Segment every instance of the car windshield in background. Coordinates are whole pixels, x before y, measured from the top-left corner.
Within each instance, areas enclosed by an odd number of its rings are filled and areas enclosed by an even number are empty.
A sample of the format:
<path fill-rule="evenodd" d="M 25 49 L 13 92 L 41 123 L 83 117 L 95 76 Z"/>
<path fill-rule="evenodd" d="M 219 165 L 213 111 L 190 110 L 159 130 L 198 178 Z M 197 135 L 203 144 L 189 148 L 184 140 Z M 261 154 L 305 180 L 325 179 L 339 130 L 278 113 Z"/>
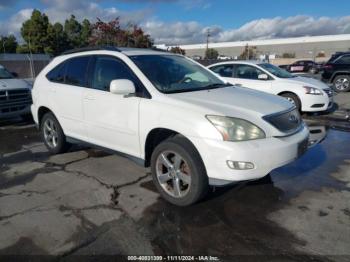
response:
<path fill-rule="evenodd" d="M 10 79 L 14 78 L 12 74 L 8 72 L 5 68 L 1 67 L 0 68 L 0 79 Z"/>
<path fill-rule="evenodd" d="M 134 62 L 158 90 L 164 93 L 175 93 L 195 91 L 205 90 L 229 86 L 213 74 L 199 66 L 193 62 L 183 57 L 175 55 L 139 55 L 137 56 L 131 56 L 132 61 Z"/>
<path fill-rule="evenodd" d="M 259 66 L 266 70 L 270 73 L 277 77 L 282 78 L 294 78 L 295 76 L 283 69 L 268 63 L 261 63 L 263 64 L 259 64 Z"/>

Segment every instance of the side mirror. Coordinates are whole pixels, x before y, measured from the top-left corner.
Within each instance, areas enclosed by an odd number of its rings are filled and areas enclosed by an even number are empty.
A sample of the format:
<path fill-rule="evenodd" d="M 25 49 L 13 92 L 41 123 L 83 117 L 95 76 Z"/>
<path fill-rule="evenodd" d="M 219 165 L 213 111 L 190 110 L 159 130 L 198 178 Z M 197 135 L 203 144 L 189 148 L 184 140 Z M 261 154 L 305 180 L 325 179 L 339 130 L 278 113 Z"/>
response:
<path fill-rule="evenodd" d="M 110 84 L 110 91 L 112 94 L 116 94 L 120 95 L 129 96 L 132 94 L 135 94 L 136 91 L 134 83 L 132 81 L 125 79 L 120 79 L 116 80 L 112 80 Z"/>
<path fill-rule="evenodd" d="M 268 80 L 268 75 L 266 74 L 259 74 L 258 77 L 259 80 Z"/>
<path fill-rule="evenodd" d="M 19 75 L 15 72 L 11 72 L 11 73 L 13 76 L 13 77 L 17 78 L 18 76 Z"/>

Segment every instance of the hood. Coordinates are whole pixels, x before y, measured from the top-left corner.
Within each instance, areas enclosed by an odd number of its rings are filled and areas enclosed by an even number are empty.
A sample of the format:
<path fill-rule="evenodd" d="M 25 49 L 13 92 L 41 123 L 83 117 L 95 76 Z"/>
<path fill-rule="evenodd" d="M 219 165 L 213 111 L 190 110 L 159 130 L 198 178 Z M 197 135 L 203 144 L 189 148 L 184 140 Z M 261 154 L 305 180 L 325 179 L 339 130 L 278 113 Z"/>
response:
<path fill-rule="evenodd" d="M 267 93 L 245 88 L 230 86 L 232 87 L 228 87 L 208 90 L 191 92 L 180 93 L 171 95 L 171 98 L 175 99 L 180 102 L 187 102 L 187 104 L 193 105 L 204 109 L 205 114 L 215 113 L 233 117 L 239 117 L 243 118 L 253 116 L 262 116 L 287 110 L 293 106 L 286 100 L 277 96 L 268 94 Z"/>
<path fill-rule="evenodd" d="M 30 84 L 25 81 L 20 79 L 0 79 L 0 90 L 8 90 L 19 89 L 23 89 L 30 88 Z"/>
<path fill-rule="evenodd" d="M 306 86 L 314 87 L 320 89 L 329 89 L 330 87 L 324 83 L 316 79 L 308 77 L 304 77 L 298 76 L 297 77 L 288 79 L 283 79 L 283 81 L 286 81 L 292 84 L 296 84 Z"/>

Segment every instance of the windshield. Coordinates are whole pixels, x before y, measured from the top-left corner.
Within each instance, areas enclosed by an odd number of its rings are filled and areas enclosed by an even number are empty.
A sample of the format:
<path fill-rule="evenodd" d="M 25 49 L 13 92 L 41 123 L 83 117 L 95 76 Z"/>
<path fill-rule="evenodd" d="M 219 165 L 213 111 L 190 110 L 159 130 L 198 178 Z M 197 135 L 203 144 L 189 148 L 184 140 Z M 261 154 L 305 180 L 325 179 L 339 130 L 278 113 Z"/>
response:
<path fill-rule="evenodd" d="M 296 77 L 287 71 L 281 68 L 268 63 L 261 63 L 263 64 L 259 64 L 259 66 L 266 70 L 270 73 L 277 77 L 282 78 L 292 78 Z"/>
<path fill-rule="evenodd" d="M 134 62 L 158 90 L 164 93 L 175 93 L 197 91 L 229 86 L 222 81 L 212 73 L 210 72 L 184 57 L 175 55 L 141 55 L 137 56 L 131 56 L 132 61 Z"/>
<path fill-rule="evenodd" d="M 13 77 L 13 75 L 7 71 L 4 67 L 0 67 L 0 79 L 12 79 Z"/>

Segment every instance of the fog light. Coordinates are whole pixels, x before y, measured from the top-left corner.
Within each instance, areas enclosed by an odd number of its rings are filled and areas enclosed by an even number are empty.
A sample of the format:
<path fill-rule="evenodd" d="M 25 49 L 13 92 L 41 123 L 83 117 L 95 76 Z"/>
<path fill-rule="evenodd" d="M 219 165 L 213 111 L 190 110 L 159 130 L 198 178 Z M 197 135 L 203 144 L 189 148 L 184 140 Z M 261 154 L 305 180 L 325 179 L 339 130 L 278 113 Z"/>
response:
<path fill-rule="evenodd" d="M 228 167 L 232 169 L 241 170 L 245 170 L 252 169 L 254 168 L 254 164 L 250 162 L 234 161 L 232 161 L 228 160 L 227 163 Z"/>

